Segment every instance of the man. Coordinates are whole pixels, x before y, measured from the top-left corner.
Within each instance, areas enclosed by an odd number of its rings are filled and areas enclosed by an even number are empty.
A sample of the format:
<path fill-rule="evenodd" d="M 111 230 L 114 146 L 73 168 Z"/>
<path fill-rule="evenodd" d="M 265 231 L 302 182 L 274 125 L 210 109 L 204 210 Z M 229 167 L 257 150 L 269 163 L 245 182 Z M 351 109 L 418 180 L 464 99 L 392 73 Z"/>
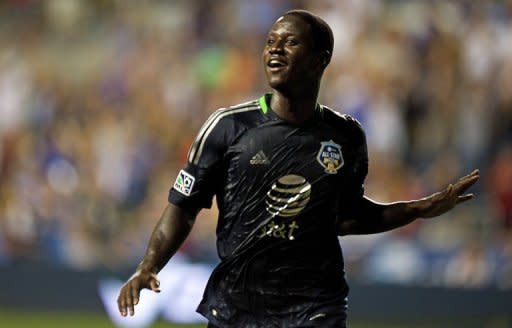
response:
<path fill-rule="evenodd" d="M 263 53 L 265 72 L 272 92 L 256 100 L 216 111 L 204 124 L 190 150 L 187 165 L 179 174 L 169 194 L 169 203 L 153 232 L 145 255 L 135 273 L 121 289 L 117 304 L 122 315 L 133 315 L 142 287 L 159 292 L 157 274 L 177 250 L 188 234 L 199 210 L 211 206 L 212 197 L 216 194 L 219 211 L 217 234 L 217 248 L 221 262 L 213 271 L 198 309 L 209 321 L 210 327 L 345 327 L 348 289 L 344 276 L 343 258 L 337 235 L 378 233 L 400 227 L 420 217 L 426 218 L 440 215 L 472 197 L 466 190 L 478 180 L 479 172 L 475 171 L 442 191 L 418 200 L 385 204 L 377 203 L 363 196 L 363 184 L 368 168 L 365 134 L 358 122 L 346 115 L 339 115 L 330 109 L 317 103 L 321 77 L 331 58 L 333 43 L 332 31 L 322 19 L 306 11 L 297 10 L 288 12 L 278 19 L 270 30 Z"/>

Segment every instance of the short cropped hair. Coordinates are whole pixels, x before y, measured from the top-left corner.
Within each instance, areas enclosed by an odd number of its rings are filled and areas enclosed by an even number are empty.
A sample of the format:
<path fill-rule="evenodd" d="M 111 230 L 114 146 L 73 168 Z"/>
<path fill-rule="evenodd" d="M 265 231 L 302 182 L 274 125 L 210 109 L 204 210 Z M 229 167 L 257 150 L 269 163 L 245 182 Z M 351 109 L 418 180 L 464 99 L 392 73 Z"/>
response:
<path fill-rule="evenodd" d="M 326 50 L 329 51 L 329 62 L 333 52 L 334 43 L 334 39 L 332 30 L 328 24 L 320 17 L 306 10 L 295 9 L 286 12 L 283 16 L 296 16 L 301 18 L 311 26 L 311 32 L 314 44 L 317 50 L 322 51 Z"/>

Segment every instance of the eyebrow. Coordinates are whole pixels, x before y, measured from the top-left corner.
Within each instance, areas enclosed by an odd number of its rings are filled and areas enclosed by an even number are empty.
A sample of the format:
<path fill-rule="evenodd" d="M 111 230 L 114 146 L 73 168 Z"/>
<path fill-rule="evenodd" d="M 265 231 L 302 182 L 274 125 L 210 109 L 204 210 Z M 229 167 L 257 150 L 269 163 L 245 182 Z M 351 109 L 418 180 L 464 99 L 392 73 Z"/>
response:
<path fill-rule="evenodd" d="M 268 36 L 277 35 L 294 36 L 299 36 L 299 34 L 292 32 L 277 33 L 274 31 L 270 31 L 268 34 Z"/>

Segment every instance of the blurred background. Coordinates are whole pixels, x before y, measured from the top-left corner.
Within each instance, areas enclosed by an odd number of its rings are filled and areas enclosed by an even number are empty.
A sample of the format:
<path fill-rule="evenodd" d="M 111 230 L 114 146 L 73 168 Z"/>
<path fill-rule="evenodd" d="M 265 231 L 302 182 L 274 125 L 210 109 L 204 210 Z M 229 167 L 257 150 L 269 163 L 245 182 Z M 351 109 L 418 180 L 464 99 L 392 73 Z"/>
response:
<path fill-rule="evenodd" d="M 0 10 L 0 314 L 21 311 L 104 311 L 97 289 L 103 277 L 126 280 L 141 258 L 152 229 L 167 202 L 167 193 L 184 162 L 190 144 L 202 123 L 215 109 L 253 99 L 269 91 L 263 76 L 261 52 L 268 28 L 285 10 L 303 7 L 321 16 L 331 25 L 335 38 L 335 51 L 322 83 L 320 102 L 357 118 L 366 130 L 370 157 L 370 172 L 366 181 L 366 195 L 383 202 L 421 197 L 438 190 L 478 167 L 482 178 L 472 189 L 477 198 L 440 218 L 417 221 L 406 227 L 386 234 L 341 238 L 349 281 L 353 285 L 354 313 L 370 318 L 379 314 L 364 295 L 391 301 L 390 311 L 452 317 L 449 313 L 471 313 L 484 320 L 475 327 L 512 327 L 512 52 L 512 1 L 504 1 L 246 0 L 207 1 L 195 0 L 156 1 L 114 0 L 2 0 Z M 180 262 L 211 268 L 217 261 L 215 247 L 216 208 L 201 212 L 191 235 L 180 250 Z M 470 301 L 494 309 L 476 313 Z M 419 307 L 411 306 L 420 294 L 426 297 Z"/>

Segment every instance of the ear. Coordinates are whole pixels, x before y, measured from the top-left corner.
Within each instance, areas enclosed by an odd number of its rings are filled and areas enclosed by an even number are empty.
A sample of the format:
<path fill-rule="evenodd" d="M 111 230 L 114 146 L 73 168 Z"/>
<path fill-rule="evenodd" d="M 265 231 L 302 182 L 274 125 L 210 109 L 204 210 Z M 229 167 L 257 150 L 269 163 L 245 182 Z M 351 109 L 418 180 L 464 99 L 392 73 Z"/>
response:
<path fill-rule="evenodd" d="M 324 70 L 327 67 L 330 62 L 331 56 L 331 55 L 330 51 L 326 50 L 321 53 L 321 62 L 323 66 Z"/>
<path fill-rule="evenodd" d="M 321 52 L 318 57 L 318 63 L 319 67 L 323 70 L 327 67 L 330 62 L 331 57 L 331 53 L 327 50 L 325 50 Z"/>

